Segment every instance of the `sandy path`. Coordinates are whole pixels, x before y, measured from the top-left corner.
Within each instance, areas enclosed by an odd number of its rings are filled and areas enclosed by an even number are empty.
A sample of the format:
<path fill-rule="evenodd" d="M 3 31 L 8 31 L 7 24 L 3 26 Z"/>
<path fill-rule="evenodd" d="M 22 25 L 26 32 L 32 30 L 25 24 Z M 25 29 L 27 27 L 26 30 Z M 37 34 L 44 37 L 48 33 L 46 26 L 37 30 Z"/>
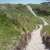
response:
<path fill-rule="evenodd" d="M 28 41 L 28 46 L 27 44 L 26 48 L 22 49 L 25 50 L 48 50 L 44 48 L 46 47 L 44 46 L 46 45 L 42 44 L 42 39 L 40 35 L 41 33 L 42 28 L 43 30 L 43 25 L 41 24 L 40 23 L 38 30 L 37 28 L 34 30 L 33 31 L 31 34 L 31 39 L 29 43 Z M 35 12 L 31 10 L 33 9 L 29 6 L 27 6 L 28 10 L 36 17 L 38 16 L 34 13 Z M 47 25 L 49 24 L 45 21 L 45 19 L 41 17 L 40 18 L 43 22 L 45 27 Z"/>

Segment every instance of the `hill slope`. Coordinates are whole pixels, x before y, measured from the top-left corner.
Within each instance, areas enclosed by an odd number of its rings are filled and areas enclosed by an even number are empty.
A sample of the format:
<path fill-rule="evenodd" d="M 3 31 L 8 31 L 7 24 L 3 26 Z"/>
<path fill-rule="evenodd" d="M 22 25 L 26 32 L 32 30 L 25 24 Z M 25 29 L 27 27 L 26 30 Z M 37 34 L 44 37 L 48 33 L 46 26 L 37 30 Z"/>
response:
<path fill-rule="evenodd" d="M 10 50 L 10 48 L 14 48 L 12 47 L 16 45 L 16 41 L 18 44 L 19 39 L 21 39 L 21 36 L 23 32 L 29 32 L 27 31 L 31 32 L 39 22 L 40 25 L 41 22 L 38 18 L 34 17 L 28 10 L 25 5 L 20 5 L 22 4 L 17 5 L 13 4 L 0 4 L 0 50 Z"/>

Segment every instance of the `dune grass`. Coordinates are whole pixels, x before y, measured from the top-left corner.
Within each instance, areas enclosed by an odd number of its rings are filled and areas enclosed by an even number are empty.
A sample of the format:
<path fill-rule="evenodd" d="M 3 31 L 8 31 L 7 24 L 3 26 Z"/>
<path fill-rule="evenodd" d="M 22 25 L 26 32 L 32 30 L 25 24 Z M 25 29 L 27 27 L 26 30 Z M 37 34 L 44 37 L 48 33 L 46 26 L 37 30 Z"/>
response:
<path fill-rule="evenodd" d="M 50 16 L 42 16 L 47 20 L 45 21 L 49 24 L 43 28 L 43 32 L 48 32 L 46 33 L 50 34 Z"/>
<path fill-rule="evenodd" d="M 28 10 L 25 5 L 19 5 L 21 4 L 17 5 L 12 6 L 14 5 L 8 5 L 4 4 L 6 5 L 0 5 L 0 50 L 11 50 L 11 48 L 15 47 L 15 46 L 19 41 L 23 32 L 28 32 L 29 31 L 30 32 L 34 29 L 36 25 L 41 23 L 41 21 L 37 18 L 32 15 Z"/>

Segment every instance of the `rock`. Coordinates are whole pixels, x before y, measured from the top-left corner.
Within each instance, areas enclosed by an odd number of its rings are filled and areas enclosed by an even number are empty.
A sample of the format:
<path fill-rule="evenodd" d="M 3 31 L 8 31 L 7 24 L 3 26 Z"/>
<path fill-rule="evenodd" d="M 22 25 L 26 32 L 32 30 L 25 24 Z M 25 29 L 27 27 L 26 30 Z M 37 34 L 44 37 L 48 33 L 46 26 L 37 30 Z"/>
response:
<path fill-rule="evenodd" d="M 47 36 L 45 43 L 46 47 L 46 48 L 50 48 L 50 36 Z"/>
<path fill-rule="evenodd" d="M 50 49 L 50 35 L 46 33 L 45 33 L 42 38 L 43 42 L 44 45 L 45 43 L 46 48 Z"/>

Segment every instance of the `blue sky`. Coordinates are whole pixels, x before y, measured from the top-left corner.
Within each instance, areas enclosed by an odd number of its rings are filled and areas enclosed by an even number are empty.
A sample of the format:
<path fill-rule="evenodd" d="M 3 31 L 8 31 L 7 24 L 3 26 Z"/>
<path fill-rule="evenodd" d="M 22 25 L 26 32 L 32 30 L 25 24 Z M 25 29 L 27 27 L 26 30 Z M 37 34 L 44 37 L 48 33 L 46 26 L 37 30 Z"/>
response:
<path fill-rule="evenodd" d="M 23 4 L 28 3 L 38 4 L 42 2 L 45 2 L 47 0 L 0 0 L 0 3 L 25 3 Z"/>

